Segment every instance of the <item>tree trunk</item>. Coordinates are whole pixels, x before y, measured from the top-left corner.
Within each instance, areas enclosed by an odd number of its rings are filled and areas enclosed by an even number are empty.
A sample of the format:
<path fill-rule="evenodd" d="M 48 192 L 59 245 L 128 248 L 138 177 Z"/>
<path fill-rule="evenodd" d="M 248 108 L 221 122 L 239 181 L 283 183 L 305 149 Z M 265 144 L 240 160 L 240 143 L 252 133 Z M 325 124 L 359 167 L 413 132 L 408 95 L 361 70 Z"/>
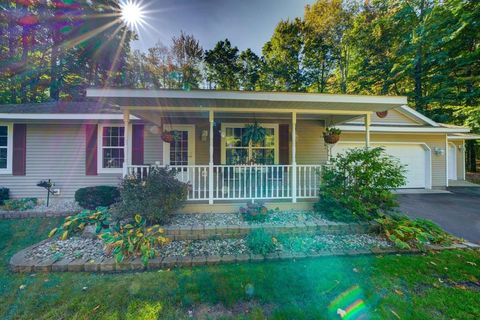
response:
<path fill-rule="evenodd" d="M 59 63 L 60 49 L 59 47 L 60 43 L 58 33 L 55 29 L 52 32 L 52 42 L 53 40 L 51 55 L 50 78 L 51 76 L 50 87 L 50 98 L 57 101 L 59 100 L 60 91 L 59 86 L 59 69 L 60 71 Z"/>

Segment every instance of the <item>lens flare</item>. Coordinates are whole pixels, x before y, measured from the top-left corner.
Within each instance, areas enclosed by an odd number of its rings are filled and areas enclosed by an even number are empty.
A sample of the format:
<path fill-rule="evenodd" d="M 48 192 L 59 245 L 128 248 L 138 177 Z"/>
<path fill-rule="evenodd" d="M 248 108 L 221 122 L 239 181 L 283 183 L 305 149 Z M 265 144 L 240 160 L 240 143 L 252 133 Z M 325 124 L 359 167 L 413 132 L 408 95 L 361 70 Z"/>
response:
<path fill-rule="evenodd" d="M 133 0 L 128 0 L 120 3 L 121 11 L 121 18 L 128 27 L 132 29 L 138 29 L 139 26 L 144 23 L 145 13 L 144 9 L 141 4 L 137 1 Z"/>
<path fill-rule="evenodd" d="M 353 286 L 338 296 L 330 304 L 328 308 L 329 309 L 329 313 L 332 319 L 336 318 L 340 318 L 344 320 L 353 320 L 368 319 L 368 310 L 362 297 L 362 293 L 361 289 L 357 286 Z"/>

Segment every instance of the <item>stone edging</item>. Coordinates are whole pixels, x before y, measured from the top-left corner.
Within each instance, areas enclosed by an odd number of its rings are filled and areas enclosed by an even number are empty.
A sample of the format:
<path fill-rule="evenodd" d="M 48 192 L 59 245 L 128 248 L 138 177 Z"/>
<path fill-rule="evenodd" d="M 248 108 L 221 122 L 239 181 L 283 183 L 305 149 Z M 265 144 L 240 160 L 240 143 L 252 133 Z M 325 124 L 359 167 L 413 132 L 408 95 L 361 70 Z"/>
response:
<path fill-rule="evenodd" d="M 113 258 L 106 258 L 101 261 L 86 261 L 82 259 L 70 260 L 64 259 L 57 261 L 46 260 L 36 264 L 25 260 L 25 255 L 28 250 L 36 247 L 48 240 L 44 240 L 19 252 L 12 257 L 9 264 L 10 270 L 14 272 L 119 272 L 149 270 L 178 267 L 189 267 L 203 265 L 213 265 L 223 263 L 258 262 L 265 261 L 286 260 L 312 258 L 328 256 L 347 256 L 376 254 L 419 253 L 419 250 L 400 250 L 393 248 L 379 248 L 352 250 L 348 250 L 336 252 L 321 252 L 313 254 L 297 253 L 288 252 L 272 253 L 265 256 L 252 254 L 217 256 L 156 257 L 150 260 L 145 267 L 139 258 L 134 259 L 121 263 L 116 263 Z M 428 246 L 427 249 L 436 251 L 458 249 L 479 249 L 480 246 L 475 244 L 467 242 L 462 244 L 456 244 L 448 247 L 434 246 Z"/>
<path fill-rule="evenodd" d="M 260 229 L 264 229 L 271 234 L 275 235 L 280 234 L 327 234 L 331 235 L 346 234 L 362 234 L 375 233 L 379 231 L 379 225 L 373 222 L 371 223 L 328 223 L 313 221 L 289 223 L 281 225 L 263 223 L 247 225 L 210 226 L 199 225 L 197 226 L 173 227 L 164 227 L 165 236 L 175 241 L 182 240 L 203 240 L 215 238 L 238 238 L 246 235 L 253 230 Z"/>
<path fill-rule="evenodd" d="M 0 211 L 0 220 L 11 219 L 21 219 L 32 218 L 53 217 L 63 217 L 76 214 L 79 212 L 65 211 Z"/>

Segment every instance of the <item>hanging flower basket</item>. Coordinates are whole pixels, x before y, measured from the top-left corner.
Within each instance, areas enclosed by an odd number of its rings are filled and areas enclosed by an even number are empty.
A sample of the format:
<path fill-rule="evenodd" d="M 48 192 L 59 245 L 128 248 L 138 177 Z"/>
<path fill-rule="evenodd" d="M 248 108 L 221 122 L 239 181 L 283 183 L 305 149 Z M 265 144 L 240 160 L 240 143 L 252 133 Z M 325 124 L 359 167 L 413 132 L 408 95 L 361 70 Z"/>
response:
<path fill-rule="evenodd" d="M 384 118 L 388 115 L 388 111 L 382 111 L 380 112 L 376 112 L 376 115 L 380 118 Z"/>
<path fill-rule="evenodd" d="M 329 144 L 333 144 L 337 143 L 340 139 L 341 130 L 336 128 L 326 128 L 325 132 L 323 132 L 323 136 L 325 143 Z"/>
<path fill-rule="evenodd" d="M 161 134 L 161 138 L 164 142 L 168 143 L 172 143 L 176 140 L 176 136 L 174 132 L 170 131 L 165 131 Z"/>

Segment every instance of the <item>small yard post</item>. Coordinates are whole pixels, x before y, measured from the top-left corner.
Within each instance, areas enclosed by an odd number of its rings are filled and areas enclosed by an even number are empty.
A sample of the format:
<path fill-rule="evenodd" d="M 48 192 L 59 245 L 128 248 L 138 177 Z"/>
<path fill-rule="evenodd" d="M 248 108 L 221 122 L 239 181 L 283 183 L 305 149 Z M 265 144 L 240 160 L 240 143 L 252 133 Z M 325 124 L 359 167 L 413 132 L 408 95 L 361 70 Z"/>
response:
<path fill-rule="evenodd" d="M 123 174 L 125 177 L 128 173 L 128 167 L 131 163 L 131 158 L 130 143 L 129 134 L 130 116 L 130 112 L 128 109 L 124 109 L 123 113 L 124 129 L 124 157 L 123 170 Z"/>
<path fill-rule="evenodd" d="M 296 153 L 296 126 L 297 116 L 296 112 L 292 112 L 292 202 L 295 203 L 297 202 L 297 172 Z"/>
<path fill-rule="evenodd" d="M 209 112 L 209 167 L 209 204 L 213 204 L 214 183 L 214 179 L 213 174 L 214 174 L 213 161 L 214 149 L 213 145 L 214 127 L 214 113 L 211 109 Z"/>
<path fill-rule="evenodd" d="M 365 138 L 366 148 L 369 148 L 370 146 L 370 133 L 371 117 L 371 113 L 367 113 L 365 116 Z"/>

